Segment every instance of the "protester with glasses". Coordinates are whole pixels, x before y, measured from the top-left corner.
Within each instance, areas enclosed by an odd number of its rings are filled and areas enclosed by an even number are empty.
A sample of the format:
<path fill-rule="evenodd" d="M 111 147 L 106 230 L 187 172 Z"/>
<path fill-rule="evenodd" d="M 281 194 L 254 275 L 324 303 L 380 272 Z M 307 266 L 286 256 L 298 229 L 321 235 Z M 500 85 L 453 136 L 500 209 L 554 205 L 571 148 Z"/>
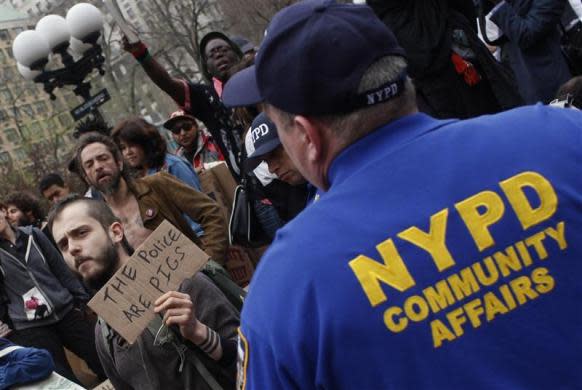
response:
<path fill-rule="evenodd" d="M 170 118 L 164 123 L 164 127 L 171 132 L 174 139 L 179 146 L 176 152 L 177 155 L 184 158 L 191 163 L 196 172 L 201 172 L 204 168 L 204 164 L 219 161 L 224 161 L 224 156 L 210 134 L 205 129 L 200 128 L 196 120 L 193 116 L 186 114 L 182 109 L 171 114 Z"/>

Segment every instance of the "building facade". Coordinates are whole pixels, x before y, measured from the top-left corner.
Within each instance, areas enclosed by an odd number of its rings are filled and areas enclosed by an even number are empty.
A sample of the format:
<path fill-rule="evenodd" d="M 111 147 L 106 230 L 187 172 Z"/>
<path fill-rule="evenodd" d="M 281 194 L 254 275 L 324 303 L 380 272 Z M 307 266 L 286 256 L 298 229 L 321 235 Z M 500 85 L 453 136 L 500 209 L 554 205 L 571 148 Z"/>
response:
<path fill-rule="evenodd" d="M 56 100 L 52 101 L 39 85 L 25 80 L 18 72 L 11 48 L 14 38 L 22 31 L 34 27 L 34 21 L 26 14 L 5 5 L 0 5 L 0 167 L 7 169 L 26 168 L 32 164 L 37 156 L 31 158 L 31 154 L 37 153 L 42 150 L 51 153 L 41 157 L 52 158 L 58 160 L 63 159 L 69 150 L 72 139 L 70 130 L 74 124 L 69 112 L 68 103 L 72 97 L 72 93 L 59 94 Z"/>

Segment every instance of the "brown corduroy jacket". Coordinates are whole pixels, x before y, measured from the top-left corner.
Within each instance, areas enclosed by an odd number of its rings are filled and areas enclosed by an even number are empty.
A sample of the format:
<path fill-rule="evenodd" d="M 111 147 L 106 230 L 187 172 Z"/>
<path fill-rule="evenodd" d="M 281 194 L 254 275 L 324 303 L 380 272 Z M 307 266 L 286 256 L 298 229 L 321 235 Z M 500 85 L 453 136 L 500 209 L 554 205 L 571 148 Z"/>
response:
<path fill-rule="evenodd" d="M 154 230 L 166 219 L 199 246 L 215 261 L 222 265 L 225 263 L 226 253 L 228 245 L 228 232 L 227 223 L 219 207 L 211 198 L 187 185 L 165 172 L 160 172 L 153 175 L 133 180 L 129 185 L 130 189 L 137 199 L 142 220 L 146 229 Z M 204 233 L 201 239 L 197 237 L 183 216 L 185 214 L 202 226 Z"/>

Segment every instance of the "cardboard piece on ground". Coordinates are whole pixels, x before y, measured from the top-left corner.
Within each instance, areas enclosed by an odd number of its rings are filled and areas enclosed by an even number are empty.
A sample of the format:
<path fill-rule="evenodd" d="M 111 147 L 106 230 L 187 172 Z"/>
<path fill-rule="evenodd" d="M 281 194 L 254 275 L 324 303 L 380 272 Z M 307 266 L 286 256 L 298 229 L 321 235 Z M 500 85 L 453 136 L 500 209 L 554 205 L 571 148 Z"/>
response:
<path fill-rule="evenodd" d="M 84 390 L 86 389 L 69 380 L 55 372 L 53 372 L 49 377 L 41 381 L 32 383 L 26 385 L 10 387 L 15 390 Z"/>
<path fill-rule="evenodd" d="M 164 221 L 133 254 L 126 264 L 117 271 L 106 284 L 91 300 L 87 305 L 92 309 L 129 343 L 133 344 L 155 315 L 153 310 L 155 300 L 168 291 L 176 290 L 183 280 L 192 276 L 205 265 L 210 257 L 191 241 L 168 221 Z"/>
<path fill-rule="evenodd" d="M 100 384 L 92 390 L 116 390 L 110 381 L 111 380 L 106 380 L 106 381 Z"/>
<path fill-rule="evenodd" d="M 65 355 L 74 374 L 85 388 L 92 388 L 100 382 L 97 376 L 93 372 L 87 365 L 85 361 L 69 350 L 65 348 Z"/>

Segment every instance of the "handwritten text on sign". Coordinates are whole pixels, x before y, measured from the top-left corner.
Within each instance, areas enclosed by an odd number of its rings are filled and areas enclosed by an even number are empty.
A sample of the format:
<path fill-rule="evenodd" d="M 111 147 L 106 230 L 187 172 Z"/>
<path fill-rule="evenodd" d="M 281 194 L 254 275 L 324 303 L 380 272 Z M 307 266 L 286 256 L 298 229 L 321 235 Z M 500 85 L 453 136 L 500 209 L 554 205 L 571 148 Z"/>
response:
<path fill-rule="evenodd" d="M 91 300 L 88 305 L 128 342 L 133 343 L 154 317 L 154 301 L 168 291 L 176 290 L 183 280 L 192 276 L 208 261 L 209 256 L 193 243 L 176 228 L 165 220 L 133 254 L 128 262 L 119 269 L 108 282 Z"/>

